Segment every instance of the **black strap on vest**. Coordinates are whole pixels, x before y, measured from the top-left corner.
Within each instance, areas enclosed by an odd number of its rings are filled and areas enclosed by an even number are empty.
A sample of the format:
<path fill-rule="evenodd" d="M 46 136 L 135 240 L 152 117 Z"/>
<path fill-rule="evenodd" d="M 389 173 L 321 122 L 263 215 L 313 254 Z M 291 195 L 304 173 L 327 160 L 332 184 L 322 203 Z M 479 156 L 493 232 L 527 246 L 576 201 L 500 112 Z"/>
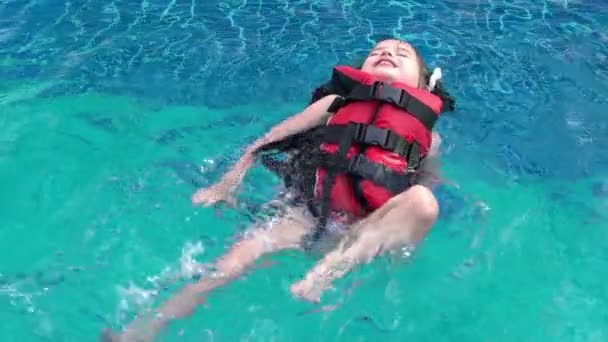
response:
<path fill-rule="evenodd" d="M 359 123 L 350 123 L 346 125 L 337 125 L 323 126 L 320 130 L 316 132 L 322 142 L 334 144 L 338 144 L 343 136 L 348 136 L 351 142 L 361 144 L 380 147 L 393 152 L 404 158 L 408 161 L 408 167 L 411 169 L 416 169 L 420 162 L 420 146 L 418 142 L 414 141 L 411 143 L 389 129 L 380 128 L 372 125 Z"/>
<path fill-rule="evenodd" d="M 438 118 L 434 111 L 424 103 L 420 101 L 404 90 L 382 82 L 376 82 L 371 85 L 356 85 L 346 96 L 336 98 L 327 111 L 333 113 L 348 103 L 355 101 L 365 101 L 376 100 L 392 104 L 406 111 L 410 114 L 418 119 L 428 130 L 432 130 Z"/>
<path fill-rule="evenodd" d="M 320 166 L 329 170 L 333 170 L 337 172 L 361 177 L 363 179 L 369 180 L 385 188 L 395 195 L 399 194 L 411 186 L 415 179 L 416 173 L 412 172 L 401 173 L 374 162 L 363 155 L 359 154 L 350 159 L 332 154 L 325 153 L 320 155 L 319 160 Z"/>
<path fill-rule="evenodd" d="M 323 193 L 320 205 L 320 213 L 316 208 L 312 208 L 315 212 L 319 213 L 319 220 L 316 229 L 309 235 L 304 237 L 304 248 L 309 249 L 312 243 L 318 240 L 323 233 L 325 227 L 330 213 L 330 203 L 331 193 L 337 174 L 347 174 L 360 179 L 369 180 L 380 186 L 384 187 L 394 195 L 401 193 L 415 183 L 416 172 L 409 172 L 401 173 L 390 169 L 382 165 L 375 163 L 363 155 L 358 154 L 348 160 L 343 151 L 348 151 L 348 147 L 343 150 L 339 149 L 338 154 L 320 153 L 314 157 L 315 162 L 318 166 L 328 170 L 323 186 Z"/>
<path fill-rule="evenodd" d="M 401 193 L 414 184 L 417 169 L 421 160 L 420 145 L 416 142 L 410 143 L 388 130 L 369 125 L 356 123 L 351 123 L 347 125 L 337 125 L 325 126 L 315 133 L 319 142 L 339 144 L 338 151 L 334 154 L 317 151 L 318 155 L 313 157 L 314 163 L 328 171 L 324 180 L 319 219 L 317 227 L 310 236 L 305 237 L 305 248 L 309 248 L 311 243 L 317 241 L 322 234 L 329 218 L 331 193 L 337 174 L 347 174 L 354 178 L 355 195 L 366 211 L 368 210 L 368 205 L 361 188 L 361 180 L 368 180 L 390 191 L 394 195 Z M 355 143 L 361 144 L 363 154 L 366 147 L 375 145 L 397 153 L 408 161 L 408 167 L 405 173 L 396 172 L 380 164 L 373 162 L 362 154 L 357 154 L 351 158 L 347 158 L 348 149 Z"/>
<path fill-rule="evenodd" d="M 332 113 L 336 111 L 341 107 L 346 104 L 353 101 L 363 101 L 378 100 L 386 103 L 390 103 L 406 111 L 419 120 L 428 130 L 432 130 L 439 116 L 428 106 L 404 90 L 383 82 L 377 81 L 369 85 L 365 85 L 334 68 L 331 81 L 325 86 L 336 94 L 342 97 L 335 100 L 330 107 L 328 111 Z"/>
<path fill-rule="evenodd" d="M 308 240 L 305 244 L 305 248 L 309 248 L 311 243 L 317 241 L 322 234 L 329 218 L 331 206 L 330 207 L 331 193 L 337 176 L 341 169 L 337 167 L 326 167 L 327 171 L 323 184 L 323 191 L 321 203 L 320 214 L 317 227 L 310 236 L 304 238 Z M 354 135 L 355 126 L 351 126 L 346 129 L 346 133 L 339 137 L 339 147 L 337 153 L 331 156 L 337 160 L 347 160 L 346 156 L 352 143 L 350 137 Z M 324 165 L 323 161 L 324 154 L 319 154 L 314 163 L 320 166 Z"/>

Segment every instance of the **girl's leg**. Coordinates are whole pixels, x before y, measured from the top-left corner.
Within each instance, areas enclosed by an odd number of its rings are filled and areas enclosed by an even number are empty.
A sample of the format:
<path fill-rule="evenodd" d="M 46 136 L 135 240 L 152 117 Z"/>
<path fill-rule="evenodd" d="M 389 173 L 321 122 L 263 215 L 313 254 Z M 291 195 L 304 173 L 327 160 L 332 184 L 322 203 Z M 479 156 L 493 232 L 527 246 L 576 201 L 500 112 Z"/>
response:
<path fill-rule="evenodd" d="M 284 216 L 280 217 L 268 227 L 256 228 L 240 241 L 233 245 L 231 249 L 215 263 L 216 273 L 211 277 L 203 279 L 196 283 L 188 285 L 175 296 L 167 301 L 156 313 L 155 317 L 140 318 L 130 325 L 122 335 L 118 336 L 109 331 L 104 332 L 105 339 L 111 341 L 152 341 L 159 332 L 164 329 L 171 320 L 188 316 L 192 314 L 197 306 L 204 302 L 208 293 L 212 290 L 224 285 L 238 277 L 251 267 L 259 257 L 265 254 L 291 248 L 298 248 L 302 238 L 310 229 L 312 224 L 302 209 L 289 208 Z"/>
<path fill-rule="evenodd" d="M 329 287 L 334 280 L 342 277 L 356 265 L 362 262 L 369 262 L 376 256 L 390 249 L 407 244 L 415 244 L 424 238 L 436 220 L 439 210 L 437 200 L 431 191 L 425 187 L 417 185 L 394 197 L 365 219 L 352 226 L 347 234 L 333 251 L 329 253 L 307 274 L 303 280 L 292 285 L 291 290 L 293 294 L 309 301 L 318 302 L 324 290 Z"/>

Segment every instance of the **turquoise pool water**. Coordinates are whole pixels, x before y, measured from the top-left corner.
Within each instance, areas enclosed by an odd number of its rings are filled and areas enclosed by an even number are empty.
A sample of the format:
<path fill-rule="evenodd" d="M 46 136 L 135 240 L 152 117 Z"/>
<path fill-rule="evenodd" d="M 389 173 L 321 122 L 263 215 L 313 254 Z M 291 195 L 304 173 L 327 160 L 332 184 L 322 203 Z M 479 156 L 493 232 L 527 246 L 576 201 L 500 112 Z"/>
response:
<path fill-rule="evenodd" d="M 601 1 L 221 1 L 4 1 L 0 2 L 0 212 L 0 341 L 95 341 L 103 327 L 119 328 L 131 321 L 135 313 L 160 303 L 188 281 L 194 261 L 208 262 L 220 255 L 257 216 L 259 207 L 277 192 L 278 181 L 260 168 L 253 170 L 242 187 L 239 208 L 218 210 L 191 207 L 190 196 L 196 187 L 211 184 L 226 170 L 248 143 L 306 104 L 313 88 L 329 77 L 332 65 L 358 60 L 377 36 L 395 35 L 410 41 L 420 49 L 430 67 L 442 66 L 448 90 L 457 97 L 458 111 L 438 123 L 444 142 L 444 174 L 448 182 L 436 190 L 442 208 L 441 217 L 430 236 L 412 258 L 385 257 L 352 273 L 323 298 L 324 309 L 292 299 L 288 287 L 315 262 L 314 257 L 288 251 L 262 260 L 254 272 L 211 296 L 208 304 L 189 319 L 174 324 L 162 341 L 606 341 L 608 337 L 608 288 L 603 282 L 608 262 L 608 3 Z"/>

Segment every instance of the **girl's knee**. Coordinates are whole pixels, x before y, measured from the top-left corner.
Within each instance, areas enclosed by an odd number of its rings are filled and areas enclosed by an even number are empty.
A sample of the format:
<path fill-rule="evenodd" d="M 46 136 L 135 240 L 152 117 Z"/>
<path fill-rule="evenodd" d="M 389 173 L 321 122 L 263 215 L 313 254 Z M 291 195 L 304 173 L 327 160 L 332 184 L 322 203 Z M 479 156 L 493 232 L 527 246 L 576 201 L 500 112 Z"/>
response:
<path fill-rule="evenodd" d="M 433 193 L 427 188 L 423 186 L 417 185 L 412 189 L 415 189 L 414 202 L 415 200 L 415 206 L 417 206 L 419 211 L 420 217 L 425 220 L 434 222 L 437 218 L 439 213 L 439 205 L 437 200 Z"/>
<path fill-rule="evenodd" d="M 436 220 L 439 214 L 439 205 L 437 200 L 433 193 L 426 187 L 419 185 L 415 185 L 407 191 L 393 199 L 400 201 L 400 208 L 408 211 L 408 215 L 415 215 L 417 220 L 426 224 L 433 224 Z"/>

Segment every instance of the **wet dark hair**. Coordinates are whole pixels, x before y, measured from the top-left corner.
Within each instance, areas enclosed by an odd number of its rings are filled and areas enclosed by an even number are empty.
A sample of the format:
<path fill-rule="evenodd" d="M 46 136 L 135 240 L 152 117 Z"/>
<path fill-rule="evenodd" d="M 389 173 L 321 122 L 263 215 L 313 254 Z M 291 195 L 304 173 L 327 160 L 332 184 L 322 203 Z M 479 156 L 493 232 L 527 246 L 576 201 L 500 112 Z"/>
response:
<path fill-rule="evenodd" d="M 443 112 L 449 111 L 450 112 L 455 110 L 455 100 L 445 88 L 441 80 L 438 80 L 432 92 L 431 93 L 439 97 L 443 103 Z M 418 50 L 414 46 L 410 44 L 415 53 L 418 60 L 420 69 L 419 71 L 421 76 L 418 88 L 426 87 L 429 83 L 431 74 L 424 60 Z M 326 96 L 331 94 L 331 92 L 324 83 L 323 85 L 319 86 L 313 91 L 310 103 L 313 103 Z M 392 37 L 379 37 L 376 41 L 378 42 L 391 39 L 403 41 Z M 352 66 L 358 69 L 361 69 L 363 65 L 363 61 L 361 61 Z"/>

